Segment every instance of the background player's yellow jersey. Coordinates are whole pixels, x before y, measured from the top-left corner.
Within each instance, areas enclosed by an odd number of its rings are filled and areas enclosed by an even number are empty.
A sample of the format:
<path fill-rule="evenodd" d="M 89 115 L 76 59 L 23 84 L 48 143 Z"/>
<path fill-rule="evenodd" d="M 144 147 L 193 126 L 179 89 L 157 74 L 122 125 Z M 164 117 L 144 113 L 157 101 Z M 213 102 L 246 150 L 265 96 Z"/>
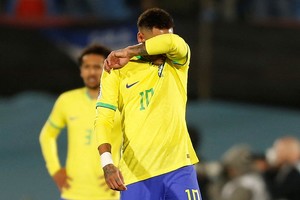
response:
<path fill-rule="evenodd" d="M 64 127 L 67 126 L 68 138 L 68 149 L 66 165 L 67 174 L 71 179 L 69 180 L 70 188 L 62 190 L 62 198 L 66 199 L 93 200 L 114 200 L 119 199 L 119 193 L 111 190 L 106 186 L 101 167 L 100 158 L 95 140 L 95 136 L 93 131 L 94 127 L 95 112 L 96 100 L 91 99 L 88 94 L 86 88 L 81 88 L 63 93 L 57 100 L 48 120 L 44 126 L 41 133 L 40 140 L 44 157 L 45 158 L 48 171 L 52 175 L 61 168 L 58 156 L 56 150 L 56 138 Z M 121 135 L 120 116 L 117 112 L 113 133 L 115 133 L 113 140 L 113 144 L 120 148 L 121 142 Z M 118 163 L 120 154 L 117 150 L 114 153 L 114 161 Z"/>
<path fill-rule="evenodd" d="M 109 122 L 112 118 L 114 109 L 119 108 L 121 112 L 122 122 L 122 126 L 124 133 L 123 153 L 119 166 L 124 177 L 125 185 L 166 173 L 187 165 L 191 165 L 199 161 L 198 160 L 189 137 L 186 125 L 187 80 L 190 57 L 190 51 L 188 46 L 182 38 L 174 34 L 163 34 L 147 40 L 145 44 L 147 51 L 150 55 L 162 54 L 166 54 L 167 58 L 164 65 L 157 66 L 141 58 L 133 58 L 127 65 L 120 69 L 111 71 L 111 73 L 104 72 L 101 81 L 101 95 L 97 105 L 98 112 L 106 115 L 106 119 L 100 114 L 96 120 L 97 135 L 99 144 L 110 142 L 108 136 L 104 134 L 109 132 Z"/>

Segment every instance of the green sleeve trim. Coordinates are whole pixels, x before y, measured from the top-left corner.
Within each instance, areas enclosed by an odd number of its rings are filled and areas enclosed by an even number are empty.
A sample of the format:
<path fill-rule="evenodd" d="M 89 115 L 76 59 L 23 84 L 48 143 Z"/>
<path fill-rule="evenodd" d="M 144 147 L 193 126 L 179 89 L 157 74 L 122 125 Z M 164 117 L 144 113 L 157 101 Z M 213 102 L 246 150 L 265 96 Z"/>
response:
<path fill-rule="evenodd" d="M 107 108 L 112 110 L 116 111 L 117 107 L 112 105 L 100 102 L 97 102 L 96 107 L 96 108 L 99 107 Z"/>
<path fill-rule="evenodd" d="M 58 126 L 52 122 L 52 121 L 48 119 L 48 123 L 53 127 L 60 130 L 64 128 Z"/>

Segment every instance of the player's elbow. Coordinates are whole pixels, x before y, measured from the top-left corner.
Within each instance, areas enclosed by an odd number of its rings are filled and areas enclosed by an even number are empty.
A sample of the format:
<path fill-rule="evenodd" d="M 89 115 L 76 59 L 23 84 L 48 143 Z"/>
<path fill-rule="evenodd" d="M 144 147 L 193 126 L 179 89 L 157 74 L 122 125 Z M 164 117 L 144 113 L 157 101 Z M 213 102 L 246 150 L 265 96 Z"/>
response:
<path fill-rule="evenodd" d="M 51 138 L 55 137 L 51 135 L 53 134 L 52 133 L 47 125 L 45 125 L 41 131 L 39 137 L 39 143 L 42 145 L 44 145 L 51 140 Z"/>
<path fill-rule="evenodd" d="M 39 142 L 41 145 L 44 144 L 47 139 L 47 137 L 44 131 L 41 131 L 40 135 L 39 136 Z"/>

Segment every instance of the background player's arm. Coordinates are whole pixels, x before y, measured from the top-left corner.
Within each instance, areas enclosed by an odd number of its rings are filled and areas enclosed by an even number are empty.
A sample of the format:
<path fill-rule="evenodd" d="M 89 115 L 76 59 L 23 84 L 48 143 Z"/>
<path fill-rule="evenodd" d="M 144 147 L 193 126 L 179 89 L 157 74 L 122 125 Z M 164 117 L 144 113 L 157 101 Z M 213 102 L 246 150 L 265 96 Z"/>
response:
<path fill-rule="evenodd" d="M 69 186 L 67 182 L 68 177 L 65 168 L 62 168 L 59 160 L 57 144 L 57 138 L 66 123 L 65 118 L 63 113 L 64 103 L 64 98 L 62 94 L 57 100 L 52 111 L 48 120 L 45 124 L 41 131 L 39 138 L 43 156 L 45 160 L 47 169 L 60 191 L 63 187 L 68 188 Z"/>
<path fill-rule="evenodd" d="M 57 146 L 57 138 L 60 133 L 60 129 L 52 126 L 50 122 L 48 121 L 47 121 L 42 130 L 40 134 L 39 140 L 41 145 L 42 153 L 46 163 L 47 169 L 50 175 L 53 176 L 61 167 L 60 162 L 58 157 Z"/>
<path fill-rule="evenodd" d="M 69 186 L 67 183 L 67 174 L 65 169 L 61 167 L 58 155 L 57 146 L 57 138 L 61 131 L 62 130 L 58 128 L 53 126 L 49 121 L 47 121 L 42 130 L 39 138 L 43 156 L 45 160 L 48 171 L 51 176 L 59 189 L 61 191 L 63 187 L 68 188 Z"/>

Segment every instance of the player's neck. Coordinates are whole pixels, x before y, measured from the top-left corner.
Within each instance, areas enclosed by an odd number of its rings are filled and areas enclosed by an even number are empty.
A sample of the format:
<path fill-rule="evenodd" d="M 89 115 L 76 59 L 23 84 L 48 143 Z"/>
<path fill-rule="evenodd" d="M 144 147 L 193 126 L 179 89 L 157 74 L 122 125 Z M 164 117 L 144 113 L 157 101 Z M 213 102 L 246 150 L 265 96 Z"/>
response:
<path fill-rule="evenodd" d="M 93 99 L 97 99 L 99 93 L 99 89 L 95 89 L 87 88 L 87 92 L 89 96 Z"/>

